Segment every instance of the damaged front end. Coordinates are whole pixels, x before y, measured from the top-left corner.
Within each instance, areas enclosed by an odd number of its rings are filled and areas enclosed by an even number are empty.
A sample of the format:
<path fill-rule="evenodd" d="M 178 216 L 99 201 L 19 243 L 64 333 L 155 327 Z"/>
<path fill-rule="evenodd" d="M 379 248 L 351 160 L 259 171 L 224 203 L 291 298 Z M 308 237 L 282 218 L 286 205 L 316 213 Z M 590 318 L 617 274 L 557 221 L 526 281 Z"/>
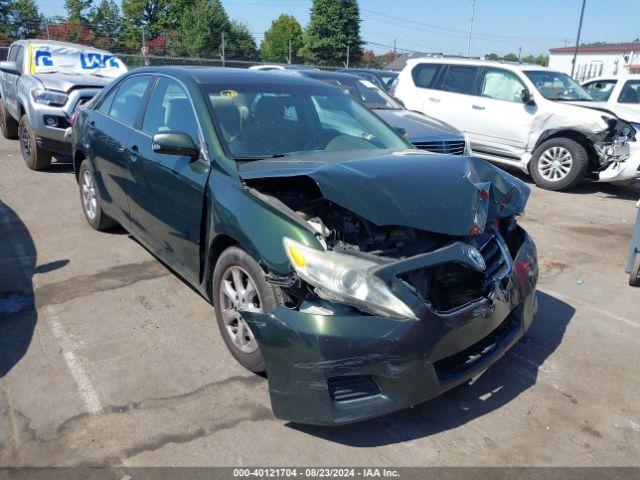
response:
<path fill-rule="evenodd" d="M 528 329 L 536 309 L 537 258 L 534 244 L 514 218 L 523 211 L 529 192 L 528 187 L 509 175 L 477 159 L 440 157 L 404 153 L 323 163 L 311 158 L 288 162 L 267 161 L 261 165 L 250 165 L 240 172 L 250 191 L 287 215 L 296 217 L 317 238 L 317 245 L 305 245 L 284 237 L 283 245 L 292 266 L 290 274 L 270 272 L 266 279 L 283 289 L 286 304 L 270 314 L 243 312 L 258 342 L 267 368 L 272 406 L 276 417 L 311 424 L 337 424 L 353 422 L 395 411 L 432 398 L 474 376 L 499 359 Z"/>

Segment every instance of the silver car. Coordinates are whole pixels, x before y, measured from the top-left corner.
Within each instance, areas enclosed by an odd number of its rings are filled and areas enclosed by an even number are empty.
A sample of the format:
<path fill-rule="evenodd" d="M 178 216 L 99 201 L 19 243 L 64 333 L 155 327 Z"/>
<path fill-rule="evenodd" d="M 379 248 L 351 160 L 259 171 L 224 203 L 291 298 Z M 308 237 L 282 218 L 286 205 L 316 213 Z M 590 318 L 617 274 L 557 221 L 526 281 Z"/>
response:
<path fill-rule="evenodd" d="M 90 100 L 109 82 L 128 70 L 123 63 L 107 51 L 70 43 L 42 40 L 21 40 L 11 44 L 7 61 L 0 62 L 0 128 L 4 137 L 10 139 L 20 139 L 22 155 L 28 167 L 34 170 L 42 170 L 49 167 L 53 154 L 70 155 L 70 140 L 65 137 L 65 132 L 70 126 L 72 115 L 77 108 Z"/>

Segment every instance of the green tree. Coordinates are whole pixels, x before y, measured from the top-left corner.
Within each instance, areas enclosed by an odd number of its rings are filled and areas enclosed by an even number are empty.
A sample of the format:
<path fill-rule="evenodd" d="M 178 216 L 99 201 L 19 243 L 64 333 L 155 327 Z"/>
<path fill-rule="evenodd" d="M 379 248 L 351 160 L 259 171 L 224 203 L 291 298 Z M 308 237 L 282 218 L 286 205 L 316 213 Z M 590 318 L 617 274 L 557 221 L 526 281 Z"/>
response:
<path fill-rule="evenodd" d="M 229 36 L 228 47 L 225 53 L 229 58 L 234 58 L 244 60 L 258 60 L 258 55 L 257 46 L 254 38 L 249 31 L 246 25 L 239 23 L 235 21 L 231 21 Z"/>
<path fill-rule="evenodd" d="M 92 8 L 89 15 L 89 21 L 94 30 L 96 36 L 105 38 L 110 42 L 117 42 L 119 38 L 122 26 L 122 19 L 118 5 L 114 0 L 102 0 L 97 7 Z"/>
<path fill-rule="evenodd" d="M 220 0 L 196 0 L 191 7 L 184 11 L 178 27 L 170 38 L 169 46 L 172 53 L 184 56 L 214 57 L 219 55 L 223 32 L 225 36 L 225 43 L 231 40 L 230 34 L 232 29 L 231 23 L 222 5 Z"/>
<path fill-rule="evenodd" d="M 123 40 L 126 48 L 137 53 L 142 45 L 143 32 L 146 40 L 150 40 L 166 33 L 169 26 L 169 14 L 170 0 L 122 0 L 121 7 L 123 14 Z"/>
<path fill-rule="evenodd" d="M 360 35 L 360 22 L 359 9 L 357 0 L 314 0 L 312 5 L 310 22 L 305 32 L 304 39 L 303 55 L 308 62 L 320 65 L 341 65 L 347 60 L 347 46 L 349 46 L 349 60 L 351 65 L 360 64 L 363 55 L 362 42 Z"/>
<path fill-rule="evenodd" d="M 92 0 L 65 0 L 65 8 L 67 12 L 67 19 L 70 23 L 81 24 L 85 24 L 88 20 L 87 16 L 92 5 Z"/>
<path fill-rule="evenodd" d="M 8 33 L 11 38 L 31 38 L 36 37 L 39 30 L 42 19 L 35 0 L 15 0 L 10 4 L 8 28 Z"/>
<path fill-rule="evenodd" d="M 485 60 L 489 60 L 494 61 L 500 60 L 500 57 L 495 53 L 491 53 L 487 55 L 484 56 Z"/>
<path fill-rule="evenodd" d="M 514 53 L 509 53 L 503 57 L 502 60 L 512 62 L 518 62 L 519 60 L 519 56 Z"/>
<path fill-rule="evenodd" d="M 266 32 L 260 48 L 260 56 L 264 61 L 273 62 L 285 62 L 289 55 L 289 42 L 291 42 L 292 61 L 295 63 L 299 61 L 299 57 L 298 52 L 303 48 L 303 31 L 301 26 L 294 16 L 286 14 L 281 14 L 278 18 L 273 21 L 270 27 Z"/>
<path fill-rule="evenodd" d="M 10 0 L 0 0 L 0 35 L 7 33 L 9 22 Z"/>

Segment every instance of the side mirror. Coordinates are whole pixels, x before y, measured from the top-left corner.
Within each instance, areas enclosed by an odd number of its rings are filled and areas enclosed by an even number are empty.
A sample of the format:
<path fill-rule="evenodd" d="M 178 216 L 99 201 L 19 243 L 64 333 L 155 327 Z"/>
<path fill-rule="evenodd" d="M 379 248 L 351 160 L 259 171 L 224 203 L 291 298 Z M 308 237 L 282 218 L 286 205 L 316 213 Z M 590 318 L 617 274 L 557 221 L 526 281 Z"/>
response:
<path fill-rule="evenodd" d="M 530 91 L 531 90 L 524 88 L 521 93 L 521 97 L 522 103 L 526 104 L 527 105 L 535 105 L 535 102 Z"/>
<path fill-rule="evenodd" d="M 172 155 L 183 156 L 187 156 L 193 159 L 198 158 L 200 154 L 200 151 L 198 147 L 190 136 L 184 133 L 175 131 L 168 131 L 166 132 L 158 133 L 153 136 L 152 143 L 152 148 L 154 152 Z"/>
<path fill-rule="evenodd" d="M 17 63 L 14 61 L 3 61 L 1 62 L 0 63 L 0 71 L 7 73 L 14 74 L 18 74 L 18 76 L 21 72 L 19 71 Z"/>
<path fill-rule="evenodd" d="M 395 127 L 392 127 L 399 135 L 404 137 L 405 136 L 407 135 L 407 132 L 405 128 L 397 126 L 393 126 Z"/>

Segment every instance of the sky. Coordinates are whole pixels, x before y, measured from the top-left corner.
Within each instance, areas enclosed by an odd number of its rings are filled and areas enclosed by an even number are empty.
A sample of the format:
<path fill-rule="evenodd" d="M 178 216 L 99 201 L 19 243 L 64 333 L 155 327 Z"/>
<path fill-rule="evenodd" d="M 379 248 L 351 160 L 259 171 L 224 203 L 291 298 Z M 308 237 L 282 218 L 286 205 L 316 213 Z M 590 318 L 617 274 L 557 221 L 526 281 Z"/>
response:
<path fill-rule="evenodd" d="M 467 53 L 468 34 L 473 0 L 360 0 L 362 38 L 378 53 L 386 52 L 395 42 L 399 49 L 423 52 L 437 52 L 454 55 Z M 522 54 L 547 54 L 549 48 L 575 44 L 582 0 L 476 0 L 470 55 L 479 56 L 493 52 L 502 55 L 522 49 Z M 581 38 L 581 42 L 626 42 L 640 37 L 640 0 L 617 0 L 614 5 L 610 0 L 587 0 Z M 247 25 L 259 42 L 274 19 L 281 13 L 293 14 L 303 26 L 308 23 L 311 0 L 221 0 L 230 17 Z M 37 0 L 44 15 L 64 15 L 64 0 Z"/>

